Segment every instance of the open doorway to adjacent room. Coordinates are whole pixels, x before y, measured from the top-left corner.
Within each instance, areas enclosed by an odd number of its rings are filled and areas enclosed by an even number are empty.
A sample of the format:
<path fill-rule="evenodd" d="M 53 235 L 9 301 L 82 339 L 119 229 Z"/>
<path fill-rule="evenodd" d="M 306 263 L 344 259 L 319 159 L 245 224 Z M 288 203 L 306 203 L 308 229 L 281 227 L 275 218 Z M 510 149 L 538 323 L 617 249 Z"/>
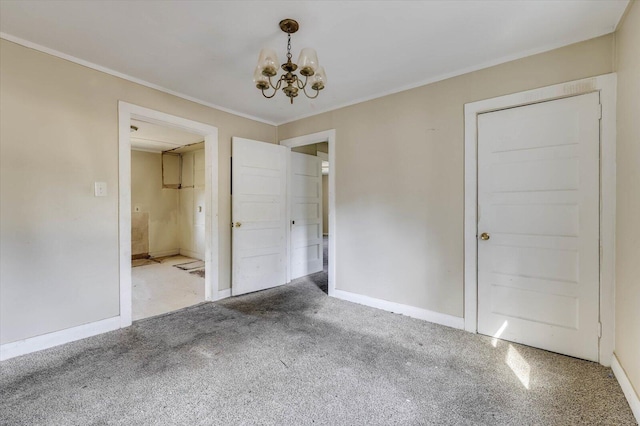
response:
<path fill-rule="evenodd" d="M 331 296 L 335 291 L 335 178 L 334 170 L 335 154 L 335 129 L 281 141 L 280 144 L 291 148 L 291 169 L 289 205 L 290 219 L 290 269 L 290 279 L 307 279 L 312 281 L 323 291 Z"/>
<path fill-rule="evenodd" d="M 119 106 L 119 237 L 120 261 L 120 313 L 121 327 L 131 326 L 132 321 L 162 314 L 210 300 L 218 300 L 218 136 L 216 127 L 120 101 Z"/>
<path fill-rule="evenodd" d="M 310 279 L 324 292 L 328 294 L 328 270 L 329 208 L 329 147 L 327 141 L 291 148 L 292 154 L 291 162 L 292 166 L 291 223 L 291 278 L 296 279 L 304 277 Z M 296 189 L 302 189 L 303 193 L 297 193 Z M 316 189 L 319 193 L 316 199 Z M 315 157 L 306 158 L 301 156 Z"/>
<path fill-rule="evenodd" d="M 140 120 L 131 120 L 131 216 L 132 284 L 132 320 L 137 320 L 169 312 L 203 302 L 205 298 L 205 264 L 204 260 L 205 242 L 205 149 L 203 136 Z"/>

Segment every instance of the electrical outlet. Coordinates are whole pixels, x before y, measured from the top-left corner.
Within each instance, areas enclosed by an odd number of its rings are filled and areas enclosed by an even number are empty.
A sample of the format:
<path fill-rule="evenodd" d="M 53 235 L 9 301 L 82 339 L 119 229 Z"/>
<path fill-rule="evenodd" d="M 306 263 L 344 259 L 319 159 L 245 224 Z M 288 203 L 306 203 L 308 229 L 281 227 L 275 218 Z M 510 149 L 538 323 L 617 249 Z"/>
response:
<path fill-rule="evenodd" d="M 98 197 L 106 197 L 107 195 L 107 183 L 105 182 L 95 182 L 94 185 L 95 196 Z"/>

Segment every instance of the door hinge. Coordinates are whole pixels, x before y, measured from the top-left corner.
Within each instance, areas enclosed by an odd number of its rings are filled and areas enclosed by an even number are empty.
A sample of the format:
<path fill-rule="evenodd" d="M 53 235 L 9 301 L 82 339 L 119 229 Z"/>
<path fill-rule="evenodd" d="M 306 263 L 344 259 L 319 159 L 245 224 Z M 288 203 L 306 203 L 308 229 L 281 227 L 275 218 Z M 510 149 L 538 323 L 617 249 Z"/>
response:
<path fill-rule="evenodd" d="M 602 325 L 599 321 L 598 326 L 598 337 L 601 338 L 602 336 Z"/>
<path fill-rule="evenodd" d="M 597 111 L 597 118 L 600 119 L 602 118 L 602 104 L 598 104 Z"/>

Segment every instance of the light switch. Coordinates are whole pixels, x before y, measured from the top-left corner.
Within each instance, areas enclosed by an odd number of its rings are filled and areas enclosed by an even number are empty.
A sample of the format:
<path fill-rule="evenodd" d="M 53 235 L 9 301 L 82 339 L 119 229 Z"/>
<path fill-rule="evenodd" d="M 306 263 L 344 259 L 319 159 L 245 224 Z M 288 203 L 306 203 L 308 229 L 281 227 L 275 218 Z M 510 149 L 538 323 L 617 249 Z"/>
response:
<path fill-rule="evenodd" d="M 98 197 L 106 197 L 107 195 L 107 183 L 105 182 L 96 182 L 94 183 L 95 191 L 95 196 Z"/>

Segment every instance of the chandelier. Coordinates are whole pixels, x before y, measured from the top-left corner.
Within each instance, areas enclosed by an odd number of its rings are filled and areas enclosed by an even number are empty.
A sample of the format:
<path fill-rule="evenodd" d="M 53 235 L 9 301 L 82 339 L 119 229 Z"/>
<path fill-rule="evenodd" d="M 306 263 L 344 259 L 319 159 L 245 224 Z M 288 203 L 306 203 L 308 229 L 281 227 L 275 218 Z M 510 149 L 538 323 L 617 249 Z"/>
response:
<path fill-rule="evenodd" d="M 291 104 L 300 90 L 310 99 L 315 99 L 326 84 L 326 77 L 324 68 L 318 65 L 317 55 L 314 49 L 308 48 L 302 48 L 297 64 L 291 62 L 291 35 L 299 29 L 298 23 L 292 19 L 283 19 L 279 24 L 281 30 L 288 34 L 287 55 L 287 62 L 281 65 L 284 72 L 274 85 L 272 78 L 277 75 L 278 61 L 275 49 L 263 48 L 260 53 L 257 66 L 254 73 L 254 82 L 257 88 L 261 90 L 264 97 L 273 98 L 281 87 L 285 95 L 290 98 Z M 304 77 L 304 82 L 294 72 L 300 67 L 299 73 Z M 310 94 L 306 91 L 308 87 L 315 91 Z M 266 91 L 270 88 L 274 90 L 270 95 Z"/>

